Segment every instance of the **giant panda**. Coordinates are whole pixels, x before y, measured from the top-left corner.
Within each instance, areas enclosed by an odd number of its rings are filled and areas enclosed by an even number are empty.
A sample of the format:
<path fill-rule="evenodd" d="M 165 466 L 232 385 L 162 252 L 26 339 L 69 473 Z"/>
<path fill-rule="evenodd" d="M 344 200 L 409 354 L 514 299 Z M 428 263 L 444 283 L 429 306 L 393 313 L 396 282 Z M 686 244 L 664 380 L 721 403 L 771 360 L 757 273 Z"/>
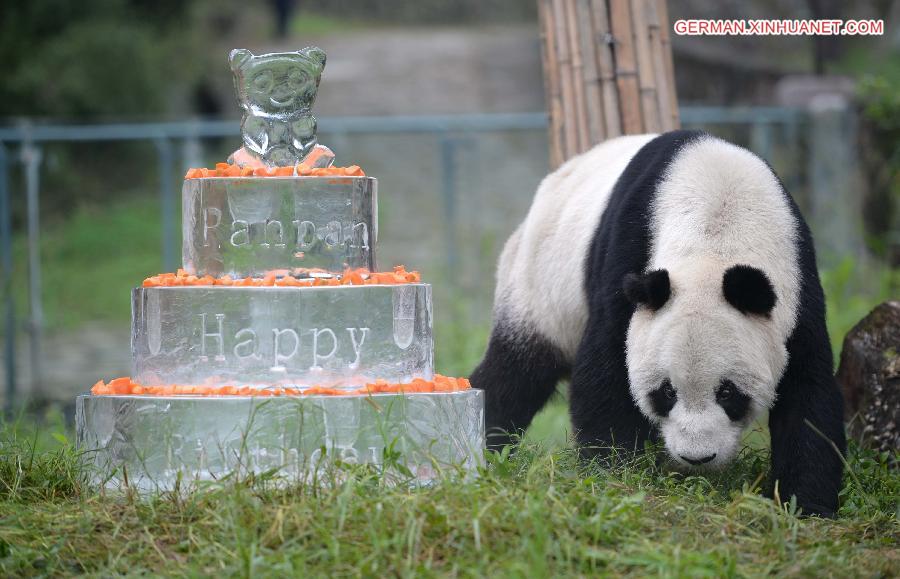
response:
<path fill-rule="evenodd" d="M 832 357 L 825 322 L 825 305 L 810 232 L 794 202 L 768 164 L 749 151 L 703 132 L 680 130 L 657 135 L 626 136 L 612 139 L 565 163 L 541 182 L 526 218 L 508 240 L 499 258 L 492 330 L 486 354 L 471 376 L 472 386 L 485 390 L 488 443 L 493 449 L 510 442 L 510 434 L 525 429 L 564 377 L 570 380 L 569 404 L 574 433 L 583 455 L 642 449 L 645 441 L 662 439 L 668 460 L 677 467 L 701 471 L 722 467 L 737 455 L 745 427 L 768 410 L 771 439 L 771 493 L 785 502 L 794 496 L 804 513 L 832 517 L 837 509 L 845 444 L 841 395 L 833 376 Z"/>

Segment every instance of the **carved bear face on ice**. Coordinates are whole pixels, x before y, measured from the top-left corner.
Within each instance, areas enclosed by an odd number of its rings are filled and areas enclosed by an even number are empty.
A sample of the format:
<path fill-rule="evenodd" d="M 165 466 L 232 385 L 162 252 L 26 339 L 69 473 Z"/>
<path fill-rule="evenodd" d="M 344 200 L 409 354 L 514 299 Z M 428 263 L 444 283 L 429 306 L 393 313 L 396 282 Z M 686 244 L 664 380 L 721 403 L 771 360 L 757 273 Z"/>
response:
<path fill-rule="evenodd" d="M 260 161 L 267 165 L 290 165 L 302 160 L 316 144 L 316 118 L 310 114 L 326 59 L 324 51 L 315 47 L 308 47 L 299 51 L 267 54 L 257 56 L 244 49 L 233 50 L 230 55 L 230 64 L 233 72 L 238 102 L 244 113 L 241 126 L 244 154 L 238 151 L 232 158 L 244 165 L 256 165 Z"/>
<path fill-rule="evenodd" d="M 246 49 L 234 49 L 230 55 L 230 63 L 234 76 L 237 95 L 241 108 L 254 115 L 295 116 L 309 111 L 313 105 L 326 59 L 325 52 L 316 47 L 308 47 L 299 51 L 267 54 L 256 56 Z"/>

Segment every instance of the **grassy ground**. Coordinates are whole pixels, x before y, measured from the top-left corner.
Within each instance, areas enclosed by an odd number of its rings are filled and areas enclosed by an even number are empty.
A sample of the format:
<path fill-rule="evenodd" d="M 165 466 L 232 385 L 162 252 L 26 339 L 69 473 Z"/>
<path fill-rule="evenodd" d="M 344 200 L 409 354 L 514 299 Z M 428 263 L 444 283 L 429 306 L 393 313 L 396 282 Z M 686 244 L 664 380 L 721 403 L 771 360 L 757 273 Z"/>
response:
<path fill-rule="evenodd" d="M 334 487 L 275 490 L 269 480 L 238 481 L 185 496 L 98 495 L 87 488 L 67 427 L 59 417 L 0 428 L 0 572 L 1 576 L 87 573 L 272 575 L 297 574 L 349 576 L 419 575 L 514 576 L 590 575 L 733 576 L 759 575 L 900 576 L 899 473 L 887 466 L 892 458 L 852 449 L 838 521 L 798 519 L 793 512 L 759 496 L 767 463 L 764 430 L 750 434 L 748 449 L 732 469 L 714 477 L 687 477 L 660 469 L 649 457 L 607 468 L 578 464 L 566 446 L 567 416 L 563 400 L 557 400 L 538 416 L 518 455 L 494 459 L 477 480 L 464 484 L 450 478 L 428 489 L 387 488 L 371 472 L 355 471 Z M 127 323 L 129 288 L 159 268 L 159 213 L 154 201 L 124 200 L 102 210 L 84 209 L 46 231 L 43 242 L 46 311 L 50 328 L 72 328 L 87 320 Z M 829 301 L 829 324 L 836 351 L 845 332 L 877 302 L 897 292 L 897 271 L 865 270 L 849 261 L 822 273 Z M 452 321 L 467 316 L 450 308 L 435 324 L 438 369 L 461 376 L 469 372 L 483 351 L 488 322 L 472 327 Z M 17 246 L 18 279 L 25 275 L 22 240 Z M 25 309 L 24 284 L 15 284 L 18 306 Z"/>
<path fill-rule="evenodd" d="M 233 482 L 182 496 L 162 494 L 143 499 L 129 494 L 94 494 L 85 487 L 77 456 L 58 425 L 35 432 L 7 426 L 0 445 L 0 574 L 6 576 L 144 574 L 267 576 L 519 576 L 528 577 L 604 575 L 703 576 L 753 576 L 757 575 L 887 577 L 900 575 L 900 525 L 897 520 L 900 474 L 888 467 L 888 457 L 852 449 L 838 520 L 800 519 L 789 506 L 781 509 L 757 493 L 766 464 L 766 451 L 748 448 L 732 469 L 713 477 L 682 476 L 656 467 L 650 455 L 604 467 L 580 464 L 569 450 L 527 441 L 515 456 L 494 457 L 476 480 L 462 484 L 450 477 L 430 488 L 387 487 L 370 471 L 346 470 L 342 482 L 326 487 L 300 486 L 278 490 L 266 478 Z"/>

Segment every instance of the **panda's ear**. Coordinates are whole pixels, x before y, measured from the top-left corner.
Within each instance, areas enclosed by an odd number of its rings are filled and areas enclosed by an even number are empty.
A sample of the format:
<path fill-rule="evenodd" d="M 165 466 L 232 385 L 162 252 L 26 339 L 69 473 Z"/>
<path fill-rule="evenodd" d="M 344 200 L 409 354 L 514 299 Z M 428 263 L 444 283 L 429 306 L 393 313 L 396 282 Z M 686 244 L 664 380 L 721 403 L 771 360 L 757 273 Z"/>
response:
<path fill-rule="evenodd" d="M 665 269 L 648 272 L 640 275 L 632 273 L 627 274 L 623 280 L 623 291 L 628 300 L 636 305 L 644 305 L 655 311 L 661 308 L 669 299 L 671 292 L 670 282 L 668 273 Z"/>
<path fill-rule="evenodd" d="M 253 58 L 253 54 L 248 49 L 233 49 L 229 56 L 229 63 L 233 71 L 237 71 L 248 61 Z"/>
<path fill-rule="evenodd" d="M 738 310 L 745 314 L 754 314 L 768 317 L 775 306 L 776 296 L 773 286 L 763 271 L 754 267 L 746 265 L 735 265 L 725 272 L 723 280 L 723 291 L 726 301 Z"/>

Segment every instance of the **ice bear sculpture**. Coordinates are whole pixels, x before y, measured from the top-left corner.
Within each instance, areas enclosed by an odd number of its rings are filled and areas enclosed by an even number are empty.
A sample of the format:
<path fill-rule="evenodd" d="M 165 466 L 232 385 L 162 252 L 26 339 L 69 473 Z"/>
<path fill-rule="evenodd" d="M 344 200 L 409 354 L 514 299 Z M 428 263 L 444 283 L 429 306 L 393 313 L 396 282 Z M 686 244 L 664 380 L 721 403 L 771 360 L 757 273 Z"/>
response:
<path fill-rule="evenodd" d="M 316 47 L 308 47 L 298 51 L 255 55 L 245 49 L 232 50 L 229 58 L 239 104 L 243 111 L 241 127 L 243 146 L 230 157 L 229 161 L 244 166 L 288 166 L 302 161 L 316 145 L 317 121 L 310 111 L 314 102 L 326 59 L 324 51 Z"/>

